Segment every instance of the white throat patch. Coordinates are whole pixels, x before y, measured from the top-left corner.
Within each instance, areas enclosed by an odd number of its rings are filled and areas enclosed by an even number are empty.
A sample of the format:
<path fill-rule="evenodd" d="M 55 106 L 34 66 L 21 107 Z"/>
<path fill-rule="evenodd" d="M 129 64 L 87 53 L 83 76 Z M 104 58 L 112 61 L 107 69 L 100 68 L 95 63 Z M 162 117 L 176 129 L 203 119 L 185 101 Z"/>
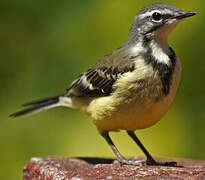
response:
<path fill-rule="evenodd" d="M 161 48 L 159 44 L 153 41 L 150 43 L 150 47 L 152 50 L 152 56 L 159 62 L 167 65 L 170 66 L 170 60 L 169 56 L 168 56 L 166 51 L 168 51 L 168 44 L 166 48 L 165 46 L 163 50 L 162 46 Z"/>

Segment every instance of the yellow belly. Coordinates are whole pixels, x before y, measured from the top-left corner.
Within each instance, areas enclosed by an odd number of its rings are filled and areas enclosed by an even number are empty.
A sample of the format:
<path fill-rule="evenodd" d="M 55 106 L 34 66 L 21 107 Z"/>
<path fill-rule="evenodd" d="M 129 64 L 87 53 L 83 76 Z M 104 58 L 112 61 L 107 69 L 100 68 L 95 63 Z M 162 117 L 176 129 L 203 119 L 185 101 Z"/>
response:
<path fill-rule="evenodd" d="M 110 131 L 127 130 L 143 129 L 151 126 L 158 122 L 161 118 L 168 110 L 174 99 L 181 75 L 181 67 L 179 62 L 177 62 L 175 70 L 173 74 L 172 81 L 172 85 L 171 85 L 169 94 L 165 96 L 161 94 L 160 85 L 161 81 L 153 81 L 157 83 L 156 84 L 149 86 L 145 88 L 134 90 L 132 92 L 132 86 L 127 89 L 123 87 L 122 89 L 110 96 L 93 99 L 87 107 L 85 111 L 92 117 L 96 126 L 100 132 Z M 127 79 L 124 81 L 127 82 Z"/>
<path fill-rule="evenodd" d="M 100 115 L 96 113 L 97 117 L 93 114 L 92 114 L 94 121 L 95 125 L 96 125 L 100 132 L 109 131 L 116 131 L 121 129 L 124 130 L 131 130 L 148 128 L 158 122 L 163 115 L 167 112 L 173 100 L 173 97 L 164 97 L 164 98 L 157 102 L 152 100 L 144 102 L 145 103 L 140 103 L 137 101 L 130 102 L 130 103 L 119 106 L 115 109 L 111 110 L 103 107 L 98 107 L 104 109 L 104 110 Z M 100 102 L 104 101 L 102 98 Z"/>

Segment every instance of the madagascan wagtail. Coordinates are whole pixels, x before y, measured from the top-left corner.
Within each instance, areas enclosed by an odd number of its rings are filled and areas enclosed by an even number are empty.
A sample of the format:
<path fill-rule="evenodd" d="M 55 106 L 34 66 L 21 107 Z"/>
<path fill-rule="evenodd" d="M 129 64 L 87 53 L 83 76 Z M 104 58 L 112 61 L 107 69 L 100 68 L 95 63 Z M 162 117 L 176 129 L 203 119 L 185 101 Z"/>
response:
<path fill-rule="evenodd" d="M 59 106 L 65 106 L 71 108 L 77 108 L 89 115 L 90 115 L 99 132 L 113 150 L 119 162 L 127 164 L 137 164 L 141 161 L 127 159 L 120 154 L 109 135 L 110 131 L 126 130 L 128 135 L 133 139 L 145 154 L 147 158 L 146 163 L 150 165 L 160 165 L 152 157 L 134 133 L 135 129 L 142 129 L 147 128 L 157 123 L 168 110 L 174 99 L 181 77 L 181 65 L 173 49 L 168 45 L 167 40 L 169 34 L 182 19 L 195 15 L 195 12 L 181 10 L 171 5 L 162 3 L 157 3 L 144 7 L 136 16 L 129 36 L 127 40 L 121 47 L 105 56 L 93 66 L 83 73 L 74 81 L 63 95 L 29 103 L 23 105 L 25 109 L 10 115 L 13 117 L 18 117 L 29 113 L 33 113 Z M 170 162 L 163 165 L 175 165 L 175 163 Z"/>

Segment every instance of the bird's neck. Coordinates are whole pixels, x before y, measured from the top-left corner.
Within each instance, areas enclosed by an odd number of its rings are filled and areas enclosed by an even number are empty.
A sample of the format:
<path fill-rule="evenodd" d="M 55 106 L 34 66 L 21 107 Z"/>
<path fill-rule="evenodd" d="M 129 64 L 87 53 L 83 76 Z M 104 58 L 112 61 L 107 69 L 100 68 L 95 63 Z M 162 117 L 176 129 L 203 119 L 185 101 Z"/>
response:
<path fill-rule="evenodd" d="M 136 32 L 134 37 L 134 34 L 130 35 L 124 46 L 127 46 L 130 50 L 130 54 L 131 52 L 134 56 L 141 55 L 148 55 L 152 57 L 158 63 L 162 63 L 168 66 L 172 65 L 171 64 L 170 55 L 172 53 L 169 46 L 167 42 L 167 38 L 161 36 L 157 37 L 148 37 L 144 35 L 141 35 L 137 33 Z M 133 39 L 130 39 L 131 38 Z"/>
<path fill-rule="evenodd" d="M 177 58 L 175 53 L 172 49 L 172 48 L 168 46 L 167 41 L 163 41 L 152 39 L 151 41 L 147 42 L 146 47 L 147 45 L 147 51 L 148 52 L 144 53 L 144 60 L 149 64 L 152 66 L 153 70 L 157 72 L 162 82 L 163 86 L 163 93 L 166 95 L 170 94 L 169 93 L 172 77 L 175 67 Z"/>
<path fill-rule="evenodd" d="M 139 33 L 141 32 L 138 32 L 138 29 L 136 24 L 135 22 L 132 26 L 131 31 L 130 29 L 130 33 L 126 42 L 124 43 L 126 44 L 135 43 L 139 41 L 139 39 L 143 36 Z"/>
<path fill-rule="evenodd" d="M 171 64 L 171 60 L 169 54 L 170 56 L 171 51 L 169 46 L 167 42 L 168 41 L 161 41 L 158 39 L 156 40 L 154 39 L 152 40 L 147 44 L 148 54 L 150 54 L 155 60 L 156 61 L 159 63 L 166 64 L 164 65 L 170 66 Z"/>
<path fill-rule="evenodd" d="M 169 55 L 172 54 L 172 53 L 168 44 L 168 36 L 173 29 L 176 25 L 177 23 L 174 24 L 169 26 L 165 26 L 161 28 L 158 29 L 160 30 L 153 31 L 155 32 L 145 34 L 141 32 L 136 23 L 133 25 L 128 38 L 124 45 L 124 46 L 128 46 L 131 47 L 131 52 L 137 53 L 140 54 L 144 53 L 148 53 L 154 57 L 158 62 L 163 63 L 169 66 L 170 64 L 170 60 Z"/>
<path fill-rule="evenodd" d="M 129 36 L 129 37 L 125 44 L 123 45 L 125 49 L 128 49 L 130 54 L 134 57 L 139 56 L 140 56 L 144 59 L 147 64 L 152 66 L 153 70 L 157 72 L 163 84 L 163 92 L 166 96 L 169 93 L 171 81 L 172 79 L 172 75 L 174 71 L 176 62 L 176 54 L 168 44 L 167 42 L 167 38 L 160 36 L 160 38 L 151 36 L 148 37 L 144 35 L 140 35 L 139 33 L 134 33 Z"/>

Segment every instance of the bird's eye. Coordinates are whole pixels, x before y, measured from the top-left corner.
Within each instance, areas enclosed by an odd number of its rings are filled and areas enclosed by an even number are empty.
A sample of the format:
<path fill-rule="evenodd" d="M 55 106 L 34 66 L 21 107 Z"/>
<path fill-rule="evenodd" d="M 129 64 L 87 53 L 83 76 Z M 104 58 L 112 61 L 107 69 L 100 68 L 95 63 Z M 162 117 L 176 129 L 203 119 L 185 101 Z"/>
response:
<path fill-rule="evenodd" d="M 156 22 L 157 22 L 161 21 L 162 17 L 162 15 L 158 12 L 154 12 L 152 15 L 152 19 Z"/>

